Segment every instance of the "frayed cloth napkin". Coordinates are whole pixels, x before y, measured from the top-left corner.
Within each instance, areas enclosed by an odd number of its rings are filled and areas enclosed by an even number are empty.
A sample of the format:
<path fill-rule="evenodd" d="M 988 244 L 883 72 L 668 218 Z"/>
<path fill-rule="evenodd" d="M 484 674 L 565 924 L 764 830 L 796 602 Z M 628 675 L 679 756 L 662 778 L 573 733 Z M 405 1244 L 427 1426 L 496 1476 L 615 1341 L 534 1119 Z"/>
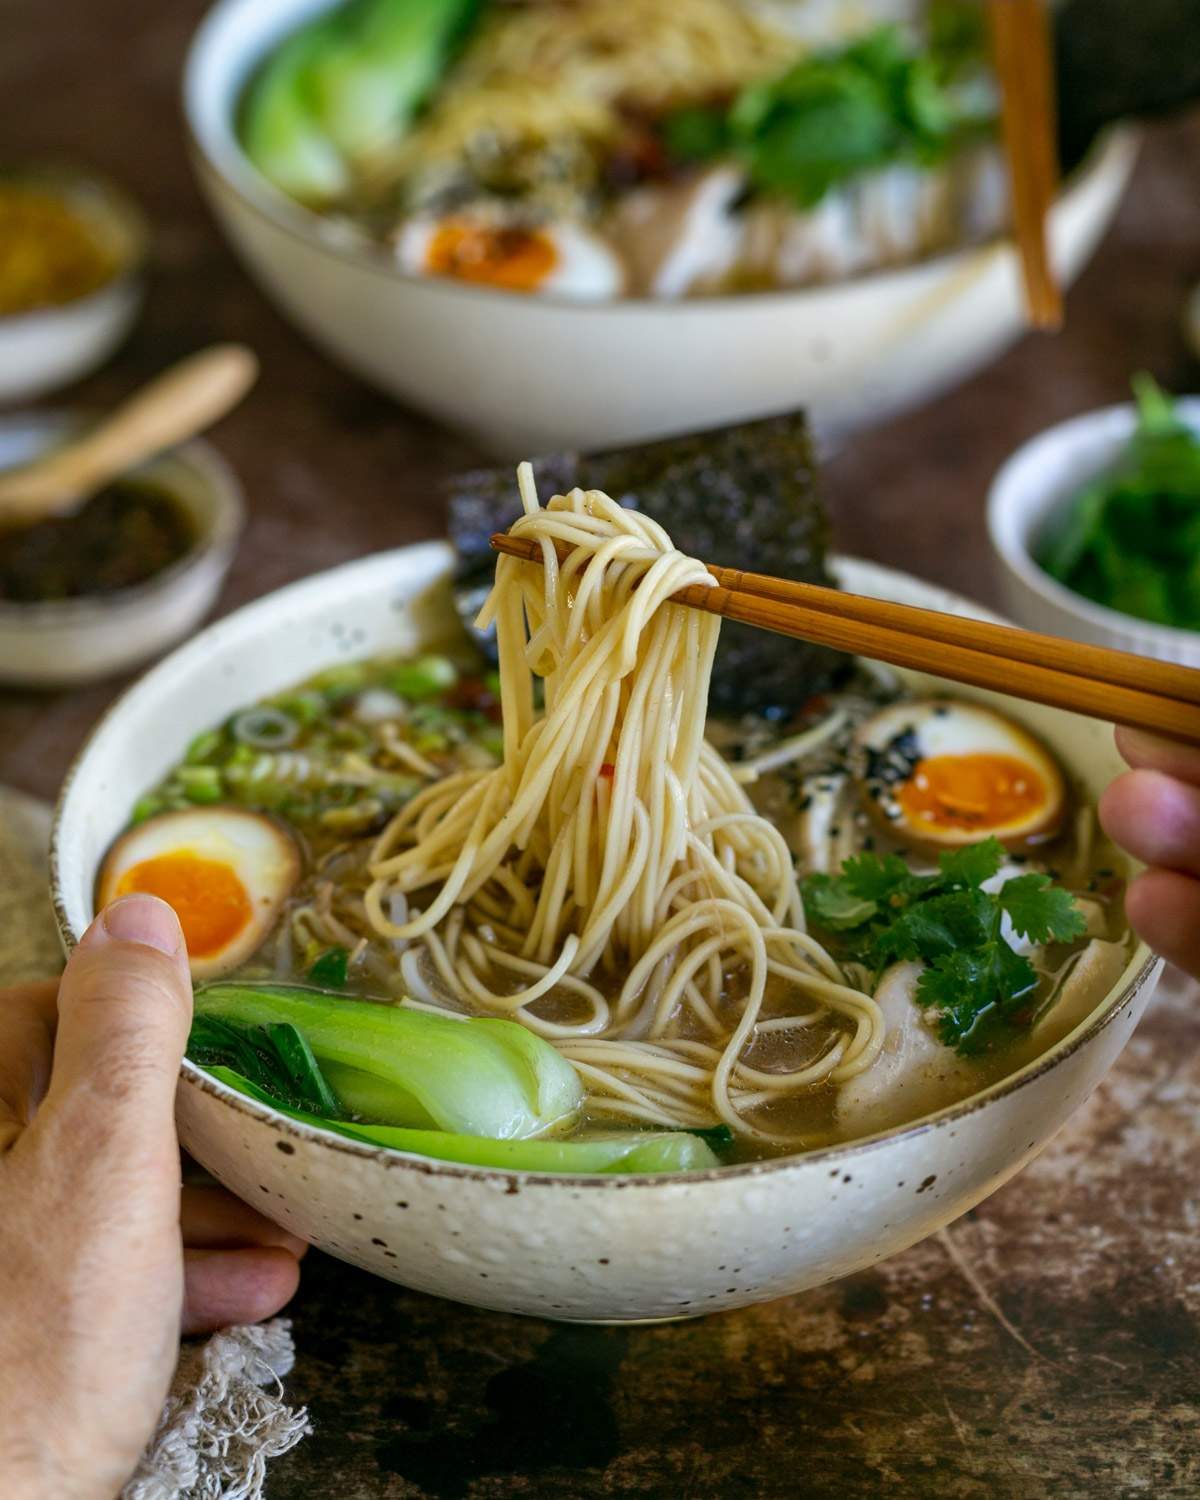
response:
<path fill-rule="evenodd" d="M 204 1341 L 187 1341 L 181 1348 L 179 1363 L 156 1432 L 120 1500 L 262 1500 L 268 1462 L 291 1449 L 311 1430 L 305 1410 L 290 1407 L 283 1398 L 282 1381 L 295 1362 L 289 1321 L 277 1319 L 260 1326 L 230 1328 Z M 0 987 L 44 978 L 61 970 L 62 954 L 47 895 L 46 853 L 51 819 L 48 806 L 0 787 Z"/>
<path fill-rule="evenodd" d="M 294 1350 L 288 1320 L 276 1319 L 263 1325 L 236 1327 L 217 1334 L 203 1344 L 185 1344 L 158 1428 L 135 1473 L 121 1493 L 122 1500 L 262 1500 L 268 1462 L 293 1448 L 311 1430 L 305 1410 L 289 1407 L 283 1400 L 282 1379 L 294 1365 Z"/>

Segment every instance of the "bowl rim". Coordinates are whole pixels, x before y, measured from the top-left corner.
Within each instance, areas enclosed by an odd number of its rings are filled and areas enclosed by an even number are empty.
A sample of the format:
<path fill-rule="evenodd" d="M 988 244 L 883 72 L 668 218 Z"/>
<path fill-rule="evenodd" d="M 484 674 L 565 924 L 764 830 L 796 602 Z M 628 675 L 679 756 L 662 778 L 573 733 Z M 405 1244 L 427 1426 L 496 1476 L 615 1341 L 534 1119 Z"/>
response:
<path fill-rule="evenodd" d="M 150 473 L 165 461 L 179 462 L 198 477 L 204 495 L 205 519 L 202 533 L 184 555 L 164 569 L 141 582 L 101 595 L 83 595 L 69 599 L 22 603 L 0 600 L 0 631 L 49 630 L 86 625 L 97 620 L 112 621 L 139 613 L 214 558 L 230 558 L 246 522 L 245 496 L 240 482 L 230 463 L 205 439 L 196 437 L 154 456 L 136 471 Z M 26 427 L 64 433 L 95 418 L 96 412 L 79 408 L 41 408 L 0 414 L 0 435 L 13 428 Z"/>
<path fill-rule="evenodd" d="M 1178 650 L 1198 646 L 1200 631 L 1156 623 L 1090 600 L 1051 576 L 1036 561 L 1023 536 L 1019 536 L 1014 513 L 1021 508 L 1033 527 L 1045 520 L 1051 508 L 1049 491 L 1030 476 L 1039 474 L 1039 464 L 1065 440 L 1076 439 L 1082 449 L 1085 445 L 1105 460 L 1098 469 L 1081 462 L 1076 488 L 1106 471 L 1136 427 L 1136 405 L 1132 402 L 1122 402 L 1078 414 L 1033 434 L 1005 459 L 989 485 L 986 509 L 988 535 L 994 553 L 1025 586 L 1058 609 L 1107 632 Z M 1177 413 L 1200 435 L 1200 396 L 1183 395 L 1172 399 Z"/>
<path fill-rule="evenodd" d="M 183 64 L 182 85 L 184 127 L 193 163 L 214 176 L 247 211 L 335 262 L 345 263 L 399 285 L 418 286 L 452 297 L 465 296 L 494 303 L 600 315 L 618 308 L 669 316 L 704 308 L 718 311 L 834 296 L 846 290 L 890 280 L 897 285 L 931 270 L 980 264 L 1004 252 L 1016 253 L 1012 237 L 1003 231 L 971 244 L 953 246 L 902 264 L 872 268 L 830 282 L 678 299 L 626 295 L 600 300 L 574 299 L 554 292 L 531 296 L 458 280 L 405 271 L 374 244 L 337 243 L 324 227 L 326 218 L 278 189 L 250 163 L 226 112 L 222 111 L 221 140 L 214 144 L 200 122 L 200 93 L 209 76 L 206 56 L 213 35 L 226 20 L 226 13 L 250 0 L 215 0 L 191 36 Z M 1053 212 L 1064 206 L 1093 179 L 1134 149 L 1140 135 L 1135 125 L 1119 123 L 1101 130 L 1060 187 L 1051 207 Z M 334 6 L 338 0 L 325 0 L 305 8 L 306 20 Z M 266 54 L 259 51 L 249 58 L 243 77 L 247 80 Z M 279 41 L 291 33 L 282 27 Z"/>
<path fill-rule="evenodd" d="M 597 1174 L 546 1173 L 528 1169 L 472 1166 L 362 1142 L 294 1119 L 219 1082 L 186 1058 L 180 1064 L 180 1086 L 191 1086 L 258 1122 L 302 1141 L 379 1162 L 389 1169 L 493 1183 L 520 1181 L 522 1185 L 592 1189 L 711 1183 L 848 1160 L 887 1144 L 909 1140 L 967 1116 L 1033 1083 L 1101 1034 L 1158 975 L 1163 963 L 1140 939 L 1134 945 L 1121 980 L 1079 1025 L 1053 1046 L 1012 1073 L 967 1098 L 910 1123 L 845 1142 L 758 1161 L 683 1172 L 648 1174 L 611 1173 Z M 120 712 L 142 681 L 141 676 L 114 700 L 93 726 L 71 761 L 56 800 L 49 853 L 51 904 L 64 951 L 70 954 L 77 942 L 67 913 L 62 886 L 62 819 L 66 803 L 93 743 Z M 229 621 L 277 609 L 325 580 L 421 550 L 441 551 L 449 561 L 449 544 L 435 539 L 356 559 L 273 590 L 208 626 L 181 649 L 188 649 Z M 865 560 L 835 554 L 830 560 L 835 571 L 847 563 L 868 569 L 883 581 L 891 577 L 912 581 L 915 576 Z M 938 585 L 927 585 L 982 618 L 999 619 L 991 612 Z M 150 671 L 167 670 L 175 653 L 170 653 Z"/>
<path fill-rule="evenodd" d="M 149 259 L 151 237 L 148 221 L 135 199 L 103 173 L 69 163 L 50 162 L 0 171 L 0 179 L 6 182 L 26 182 L 39 185 L 69 204 L 81 195 L 94 198 L 104 214 L 114 221 L 129 242 L 125 253 L 109 277 L 87 294 L 61 302 L 0 314 L 0 337 L 35 331 L 38 323 L 60 323 L 86 316 L 116 298 L 122 298 L 139 284 Z"/>

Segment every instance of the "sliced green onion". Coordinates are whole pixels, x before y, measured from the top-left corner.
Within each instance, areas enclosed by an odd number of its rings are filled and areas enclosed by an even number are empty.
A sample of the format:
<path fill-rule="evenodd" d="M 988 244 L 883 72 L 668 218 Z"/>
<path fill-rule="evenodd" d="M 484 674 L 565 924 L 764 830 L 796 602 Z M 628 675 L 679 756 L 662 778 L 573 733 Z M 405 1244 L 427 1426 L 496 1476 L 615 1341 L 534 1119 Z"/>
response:
<path fill-rule="evenodd" d="M 223 730 L 215 729 L 202 732 L 193 739 L 185 752 L 184 763 L 188 766 L 204 765 L 210 762 L 222 745 L 224 738 Z"/>
<path fill-rule="evenodd" d="M 313 691 L 303 691 L 296 693 L 277 697 L 271 705 L 294 718 L 301 726 L 308 727 L 322 717 L 326 710 L 326 703 L 321 694 Z"/>
<path fill-rule="evenodd" d="M 327 669 L 312 680 L 311 688 L 321 694 L 327 702 L 335 703 L 363 687 L 368 682 L 368 670 L 364 663 L 345 663 Z"/>
<path fill-rule="evenodd" d="M 263 706 L 243 711 L 234 717 L 231 726 L 232 734 L 241 744 L 262 750 L 269 750 L 285 748 L 294 742 L 299 732 L 299 725 L 293 717 L 279 709 L 267 706 Z"/>
<path fill-rule="evenodd" d="M 427 655 L 392 668 L 385 676 L 385 685 L 404 698 L 417 701 L 428 698 L 452 688 L 458 682 L 458 670 L 448 657 L 437 655 Z"/>
<path fill-rule="evenodd" d="M 211 804 L 221 801 L 223 794 L 222 772 L 217 767 L 202 765 L 184 765 L 177 770 L 176 777 L 184 796 L 192 803 L 201 804 Z"/>
<path fill-rule="evenodd" d="M 135 825 L 143 822 L 167 809 L 167 800 L 161 796 L 156 794 L 149 794 L 138 799 L 133 808 L 131 815 L 131 823 Z"/>

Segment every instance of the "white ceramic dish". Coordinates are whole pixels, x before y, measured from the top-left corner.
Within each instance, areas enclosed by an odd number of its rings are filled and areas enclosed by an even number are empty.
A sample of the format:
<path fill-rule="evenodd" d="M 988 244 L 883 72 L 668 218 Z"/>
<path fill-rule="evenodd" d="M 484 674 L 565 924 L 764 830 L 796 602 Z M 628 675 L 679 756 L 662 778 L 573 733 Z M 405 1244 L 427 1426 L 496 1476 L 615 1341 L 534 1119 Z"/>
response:
<path fill-rule="evenodd" d="M 301 1235 L 341 1258 L 421 1290 L 492 1308 L 571 1320 L 640 1320 L 687 1316 L 776 1297 L 836 1278 L 894 1253 L 968 1210 L 1036 1154 L 1102 1078 L 1126 1042 L 1151 993 L 1157 962 L 1140 946 L 1119 982 L 1086 1022 L 1042 1059 L 986 1093 L 900 1132 L 801 1157 L 672 1177 L 573 1177 L 481 1170 L 376 1149 L 293 1123 L 184 1065 L 177 1113 L 186 1148 L 234 1191 Z M 432 542 L 357 562 L 280 591 L 217 623 L 146 675 L 102 721 L 67 779 L 57 812 L 52 854 L 54 903 L 65 944 L 72 945 L 90 921 L 97 865 L 136 798 L 177 759 L 190 737 L 241 706 L 339 660 L 413 648 L 446 630 L 450 548 Z M 1023 706 L 1020 711 L 1096 794 L 1118 767 L 1107 728 L 1054 711 Z M 838 571 L 849 588 L 928 606 L 974 612 L 964 601 L 915 580 L 866 564 L 844 560 Z"/>
<path fill-rule="evenodd" d="M 65 687 L 126 671 L 177 642 L 198 624 L 211 608 L 230 564 L 245 517 L 240 487 L 229 468 L 209 445 L 196 439 L 149 463 L 142 471 L 174 495 L 192 519 L 199 540 L 183 559 L 143 584 L 102 596 L 39 604 L 0 603 L 0 683 L 16 686 Z M 25 463 L 74 430 L 82 420 L 79 414 L 43 412 L 0 417 L 0 470 Z"/>
<path fill-rule="evenodd" d="M 332 226 L 272 188 L 242 154 L 234 129 L 235 110 L 250 72 L 277 41 L 328 4 L 330 0 L 219 0 L 196 34 L 185 69 L 185 106 L 200 183 L 231 240 L 267 293 L 324 351 L 401 400 L 469 433 L 491 450 L 512 458 L 560 448 L 594 449 L 806 407 L 824 433 L 859 426 L 929 398 L 990 360 L 1023 331 L 1025 318 L 1016 253 L 1007 242 L 992 243 L 820 288 L 668 303 L 630 299 L 591 305 L 498 292 L 402 273 L 385 254 L 351 245 Z M 1133 134 L 1122 130 L 1107 136 L 1072 180 L 1050 215 L 1053 264 L 1068 283 L 1086 262 L 1114 213 L 1137 154 Z"/>
<path fill-rule="evenodd" d="M 1007 461 L 993 480 L 988 501 L 988 525 L 1008 614 L 1029 628 L 1192 666 L 1200 666 L 1200 633 L 1145 622 L 1084 598 L 1050 576 L 1032 558 L 1041 531 L 1051 516 L 1086 484 L 1117 462 L 1136 426 L 1135 407 L 1126 404 L 1089 413 L 1053 427 L 1025 444 Z M 1175 403 L 1181 416 L 1200 432 L 1200 398 L 1184 398 Z"/>
<path fill-rule="evenodd" d="M 58 306 L 0 317 L 0 404 L 13 404 L 41 397 L 85 376 L 104 362 L 123 343 L 139 311 L 143 295 L 142 269 L 146 248 L 146 229 L 136 207 L 112 185 L 90 174 L 57 171 L 30 174 L 29 180 L 47 187 L 81 210 L 111 244 L 121 270 L 93 293 Z"/>

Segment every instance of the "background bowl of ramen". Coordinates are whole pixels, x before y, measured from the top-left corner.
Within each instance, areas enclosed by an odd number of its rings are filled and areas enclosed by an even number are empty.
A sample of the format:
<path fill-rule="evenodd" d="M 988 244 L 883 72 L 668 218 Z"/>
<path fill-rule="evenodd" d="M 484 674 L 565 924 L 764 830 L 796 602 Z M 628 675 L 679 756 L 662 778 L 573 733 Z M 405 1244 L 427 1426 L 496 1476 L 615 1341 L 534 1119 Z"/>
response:
<path fill-rule="evenodd" d="M 177 1101 L 184 1147 L 231 1189 L 330 1254 L 422 1291 L 496 1309 L 573 1320 L 633 1321 L 695 1315 L 797 1292 L 881 1261 L 962 1214 L 1030 1161 L 1087 1097 L 1118 1056 L 1149 999 L 1159 965 L 1140 945 L 1118 982 L 1077 1029 L 1039 1059 L 976 1096 L 904 1129 L 810 1154 L 682 1175 L 577 1177 L 478 1169 L 374 1148 L 288 1120 L 184 1063 Z M 454 558 L 448 545 L 427 543 L 351 563 L 268 596 L 208 628 L 141 679 L 102 720 L 67 778 L 58 808 L 52 851 L 54 904 L 64 944 L 73 945 L 91 919 L 97 866 L 139 795 L 175 763 L 191 738 L 237 709 L 343 660 L 410 651 L 445 637 L 452 618 L 448 584 Z M 1054 748 L 1088 795 L 1096 796 L 1119 766 L 1108 727 L 1057 711 L 1020 704 L 1017 715 Z M 901 574 L 846 558 L 836 565 L 842 583 L 856 590 L 929 607 L 978 614 L 968 602 Z M 954 693 L 994 703 L 997 696 L 954 687 Z"/>
<path fill-rule="evenodd" d="M 196 34 L 185 69 L 184 101 L 198 179 L 230 240 L 266 293 L 317 344 L 339 362 L 404 402 L 454 426 L 505 457 L 560 448 L 600 449 L 805 406 L 826 432 L 861 426 L 929 398 L 984 364 L 1020 335 L 1025 323 L 1017 254 L 1006 241 L 994 241 L 904 266 L 818 287 L 669 302 L 633 299 L 591 304 L 511 293 L 403 273 L 385 252 L 359 247 L 332 221 L 302 208 L 261 177 L 240 148 L 236 126 L 239 102 L 250 74 L 278 41 L 328 5 L 329 0 L 220 0 Z M 1114 214 L 1137 153 L 1133 133 L 1121 129 L 1104 136 L 1067 184 L 1051 215 L 1049 231 L 1054 263 L 1066 283 L 1084 266 Z"/>

